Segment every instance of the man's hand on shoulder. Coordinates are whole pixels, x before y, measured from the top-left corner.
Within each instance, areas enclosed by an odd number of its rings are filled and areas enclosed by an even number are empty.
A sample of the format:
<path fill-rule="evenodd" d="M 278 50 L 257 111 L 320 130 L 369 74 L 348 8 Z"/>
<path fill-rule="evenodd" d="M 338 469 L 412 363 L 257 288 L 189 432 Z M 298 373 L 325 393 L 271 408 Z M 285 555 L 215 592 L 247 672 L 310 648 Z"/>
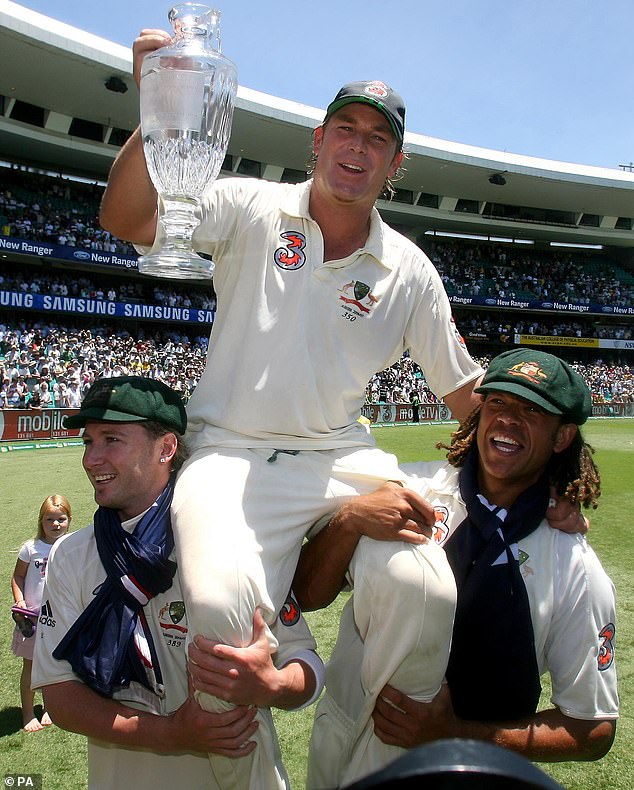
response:
<path fill-rule="evenodd" d="M 568 533 L 575 534 L 586 534 L 589 528 L 589 520 L 582 514 L 579 504 L 573 504 L 567 499 L 558 495 L 555 488 L 551 486 L 549 507 L 546 511 L 545 517 L 552 528 Z"/>

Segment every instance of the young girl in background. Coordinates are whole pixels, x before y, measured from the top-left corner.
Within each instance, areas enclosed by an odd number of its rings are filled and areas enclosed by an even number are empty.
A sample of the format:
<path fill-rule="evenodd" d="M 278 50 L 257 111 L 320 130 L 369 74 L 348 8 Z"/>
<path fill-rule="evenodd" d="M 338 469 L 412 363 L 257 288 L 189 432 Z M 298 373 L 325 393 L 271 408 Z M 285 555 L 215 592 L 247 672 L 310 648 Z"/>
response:
<path fill-rule="evenodd" d="M 26 541 L 20 549 L 11 582 L 15 603 L 13 614 L 16 625 L 13 637 L 12 650 L 15 655 L 24 659 L 20 681 L 20 693 L 24 731 L 29 732 L 36 732 L 53 722 L 45 711 L 40 722 L 37 718 L 34 709 L 34 692 L 30 689 L 35 629 L 40 611 L 47 559 L 53 543 L 67 533 L 71 519 L 71 505 L 65 496 L 56 494 L 46 498 L 39 509 L 37 536 Z M 31 610 L 37 613 L 32 619 L 23 612 Z"/>

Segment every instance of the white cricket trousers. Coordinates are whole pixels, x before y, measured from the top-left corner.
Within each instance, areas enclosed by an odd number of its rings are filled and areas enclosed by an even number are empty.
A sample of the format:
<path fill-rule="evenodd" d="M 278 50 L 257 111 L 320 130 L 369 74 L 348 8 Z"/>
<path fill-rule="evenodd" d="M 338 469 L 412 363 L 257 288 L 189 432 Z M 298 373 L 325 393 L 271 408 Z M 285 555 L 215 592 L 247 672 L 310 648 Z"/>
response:
<path fill-rule="evenodd" d="M 203 448 L 195 452 L 179 473 L 173 501 L 173 524 L 181 584 L 187 610 L 190 636 L 198 634 L 232 645 L 243 646 L 250 644 L 255 608 L 262 608 L 268 623 L 272 623 L 288 595 L 304 536 L 313 524 L 354 495 L 372 492 L 387 480 L 405 480 L 395 457 L 375 448 L 349 448 L 331 451 L 309 450 L 291 454 L 270 449 Z M 276 790 L 289 787 L 269 710 L 258 712 L 259 727 L 254 737 L 259 745 L 250 756 L 235 760 L 210 754 L 211 767 L 222 790 Z M 203 693 L 197 699 L 205 710 L 222 711 L 233 706 Z M 277 646 L 271 636 L 272 651 Z"/>
<path fill-rule="evenodd" d="M 449 655 L 456 601 L 455 581 L 443 549 L 434 542 L 415 546 L 401 542 L 376 541 L 364 536 L 358 545 L 349 568 L 355 589 L 342 614 L 337 642 L 326 671 L 326 692 L 316 710 L 310 746 L 308 781 L 309 790 L 329 790 L 352 783 L 382 768 L 405 752 L 402 748 L 385 744 L 374 734 L 374 724 L 371 715 L 380 692 L 387 683 L 419 702 L 429 702 L 438 693 L 444 678 Z"/>

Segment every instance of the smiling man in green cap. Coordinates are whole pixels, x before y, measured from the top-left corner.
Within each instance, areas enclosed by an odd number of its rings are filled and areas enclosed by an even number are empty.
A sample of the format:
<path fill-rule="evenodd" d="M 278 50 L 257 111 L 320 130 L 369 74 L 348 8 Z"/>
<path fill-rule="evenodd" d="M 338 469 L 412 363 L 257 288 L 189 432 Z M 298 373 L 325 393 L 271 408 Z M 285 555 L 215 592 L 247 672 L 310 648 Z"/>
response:
<path fill-rule="evenodd" d="M 187 424 L 184 406 L 179 394 L 160 381 L 133 376 L 98 379 L 87 393 L 78 413 L 67 419 L 67 426 L 83 428 L 83 465 L 98 505 L 92 525 L 59 541 L 50 555 L 32 677 L 34 687 L 41 688 L 54 724 L 88 736 L 88 788 L 161 790 L 175 787 L 222 788 L 208 754 L 243 760 L 255 751 L 256 714 L 270 718 L 269 706 L 296 708 L 309 703 L 321 690 L 321 662 L 314 651 L 315 643 L 296 607 L 297 617 L 272 624 L 279 645 L 274 664 L 261 612 L 255 615 L 252 638 L 240 649 L 193 638 L 175 560 L 170 513 L 175 474 L 187 456 L 182 437 Z M 188 689 L 188 667 L 195 690 L 214 693 L 237 706 L 223 713 L 204 712 Z M 269 741 L 263 756 L 273 767 L 268 777 L 262 767 L 262 779 L 275 785 L 284 772 L 277 743 Z"/>
<path fill-rule="evenodd" d="M 383 767 L 406 748 L 446 737 L 474 738 L 504 746 L 538 761 L 591 760 L 603 757 L 613 742 L 618 711 L 614 657 L 615 629 L 614 587 L 584 537 L 550 528 L 545 518 L 552 484 L 571 503 L 594 508 L 600 493 L 600 477 L 579 428 L 591 414 L 591 396 L 585 383 L 571 367 L 553 355 L 521 347 L 494 357 L 477 391 L 484 397 L 482 403 L 453 435 L 446 461 L 405 465 L 410 487 L 432 504 L 435 516 L 433 542 L 444 549 L 457 586 L 457 600 L 448 665 L 433 667 L 437 693 L 416 700 L 402 692 L 413 677 L 426 677 L 430 689 L 431 649 L 439 634 L 451 635 L 451 609 L 445 607 L 445 621 L 439 621 L 437 601 L 391 582 L 391 564 L 401 551 L 394 542 L 368 539 L 385 513 L 396 513 L 408 491 L 391 483 L 374 493 L 345 504 L 329 525 L 305 546 L 294 587 L 305 605 L 304 585 L 312 596 L 320 588 L 322 606 L 340 590 L 349 563 L 354 575 L 354 594 L 343 612 L 338 640 L 327 669 L 326 694 L 317 708 L 311 744 L 309 788 L 335 788 Z M 365 686 L 365 664 L 387 665 L 397 645 L 413 642 L 417 645 L 382 689 L 373 691 Z M 548 670 L 552 683 L 552 707 L 538 711 L 540 676 Z M 379 637 L 367 644 L 362 624 L 373 622 Z M 367 559 L 390 555 L 390 563 Z"/>

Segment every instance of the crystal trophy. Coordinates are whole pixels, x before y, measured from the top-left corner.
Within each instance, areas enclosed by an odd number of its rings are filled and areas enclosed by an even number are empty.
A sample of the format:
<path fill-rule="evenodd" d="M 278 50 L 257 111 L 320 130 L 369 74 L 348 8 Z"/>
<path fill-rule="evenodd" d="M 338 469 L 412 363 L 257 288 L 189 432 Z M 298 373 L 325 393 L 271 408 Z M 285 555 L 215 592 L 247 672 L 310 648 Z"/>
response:
<path fill-rule="evenodd" d="M 220 52 L 220 13 L 207 6 L 185 2 L 173 7 L 167 14 L 175 35 L 169 44 L 148 54 L 142 64 L 140 87 L 141 128 L 145 158 L 150 177 L 159 195 L 161 206 L 159 221 L 164 237 L 159 249 L 138 259 L 140 273 L 161 277 L 181 279 L 198 279 L 212 277 L 214 263 L 193 251 L 192 236 L 200 221 L 199 207 L 204 194 L 219 174 L 228 146 L 237 88 L 237 72 L 234 64 Z"/>

